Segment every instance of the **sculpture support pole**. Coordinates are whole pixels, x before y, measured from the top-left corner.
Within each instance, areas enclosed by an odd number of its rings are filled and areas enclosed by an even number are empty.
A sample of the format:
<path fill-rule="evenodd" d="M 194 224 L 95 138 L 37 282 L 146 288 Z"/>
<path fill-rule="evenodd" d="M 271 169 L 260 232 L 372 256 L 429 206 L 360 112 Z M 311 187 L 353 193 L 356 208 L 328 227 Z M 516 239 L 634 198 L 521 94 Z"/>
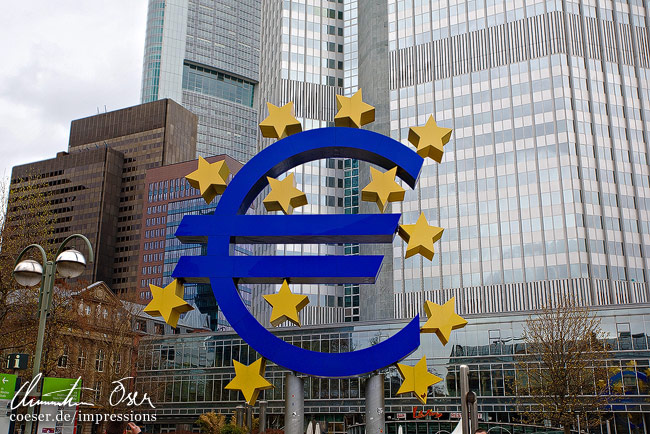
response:
<path fill-rule="evenodd" d="M 285 379 L 285 434 L 303 434 L 304 426 L 304 383 L 302 379 L 291 373 L 287 373 Z"/>
<path fill-rule="evenodd" d="M 467 401 L 467 395 L 469 392 L 469 381 L 468 377 L 469 371 L 469 367 L 466 365 L 460 365 L 460 384 L 461 406 L 461 418 L 462 434 L 470 434 L 470 418 L 469 409 Z"/>
<path fill-rule="evenodd" d="M 366 382 L 365 390 L 366 402 L 366 434 L 385 434 L 385 418 L 384 387 L 384 374 L 374 374 Z"/>
<path fill-rule="evenodd" d="M 236 418 L 236 422 L 238 426 L 244 426 L 245 421 L 244 420 L 244 406 L 240 405 L 236 407 L 235 412 Z"/>
<path fill-rule="evenodd" d="M 259 432 L 260 434 L 264 434 L 266 430 L 267 426 L 267 408 L 268 402 L 266 401 L 261 400 L 260 402 L 259 400 Z"/>
<path fill-rule="evenodd" d="M 247 434 L 251 434 L 252 430 L 253 420 L 253 408 L 251 405 L 247 405 L 245 409 L 246 413 L 246 418 L 245 424 L 247 427 Z"/>

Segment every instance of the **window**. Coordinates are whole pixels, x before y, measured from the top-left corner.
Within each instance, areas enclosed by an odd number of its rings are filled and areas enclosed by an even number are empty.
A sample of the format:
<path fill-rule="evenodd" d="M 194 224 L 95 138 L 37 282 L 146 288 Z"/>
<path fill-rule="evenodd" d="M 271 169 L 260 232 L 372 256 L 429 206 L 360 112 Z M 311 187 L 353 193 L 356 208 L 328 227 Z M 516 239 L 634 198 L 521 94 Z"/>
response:
<path fill-rule="evenodd" d="M 68 357 L 68 345 L 64 345 L 62 355 L 59 357 L 58 362 L 58 367 L 61 368 L 65 368 L 67 367 Z"/>
<path fill-rule="evenodd" d="M 155 324 L 155 334 L 158 334 L 163 335 L 164 333 L 164 325 L 160 324 Z"/>
<path fill-rule="evenodd" d="M 147 329 L 146 321 L 142 320 L 137 320 L 136 323 L 136 330 L 141 331 L 146 333 Z"/>
<path fill-rule="evenodd" d="M 115 374 L 119 374 L 119 373 L 121 369 L 121 355 L 119 352 L 115 354 L 114 359 L 114 370 Z"/>
<path fill-rule="evenodd" d="M 251 107 L 253 106 L 254 84 L 235 77 L 230 76 L 221 72 L 191 64 L 185 63 L 183 69 L 183 74 L 182 85 L 184 89 L 209 95 L 221 98 Z"/>
<path fill-rule="evenodd" d="M 85 352 L 86 351 L 81 348 L 79 348 L 78 357 L 78 366 L 80 370 L 83 370 L 85 367 L 86 356 Z"/>
<path fill-rule="evenodd" d="M 96 359 L 96 371 L 99 372 L 103 372 L 104 368 L 104 353 L 103 349 L 99 349 L 97 352 Z"/>
<path fill-rule="evenodd" d="M 101 400 L 102 390 L 102 385 L 100 381 L 96 382 L 94 388 L 95 394 L 94 398 L 95 402 L 99 402 Z"/>

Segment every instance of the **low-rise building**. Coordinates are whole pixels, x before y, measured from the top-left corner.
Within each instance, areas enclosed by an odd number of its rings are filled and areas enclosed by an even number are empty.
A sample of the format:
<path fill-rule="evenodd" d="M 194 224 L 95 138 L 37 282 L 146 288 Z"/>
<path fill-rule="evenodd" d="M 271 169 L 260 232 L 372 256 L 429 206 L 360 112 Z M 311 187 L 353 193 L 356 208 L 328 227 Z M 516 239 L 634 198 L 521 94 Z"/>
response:
<path fill-rule="evenodd" d="M 469 323 L 465 328 L 453 332 L 447 345 L 443 346 L 434 335 L 422 334 L 420 348 L 402 362 L 413 366 L 424 354 L 430 371 L 444 380 L 430 388 L 426 407 L 410 395 L 396 396 L 401 383 L 400 375 L 394 365 L 385 369 L 385 408 L 388 434 L 397 434 L 400 424 L 406 433 L 433 433 L 443 431 L 451 432 L 458 422 L 460 410 L 459 367 L 464 363 L 470 367 L 470 389 L 476 391 L 481 424 L 487 428 L 498 425 L 512 432 L 533 432 L 541 429 L 521 426 L 518 416 L 518 391 L 514 385 L 517 374 L 517 361 L 526 356 L 526 346 L 522 337 L 525 323 L 532 311 L 491 315 L 467 315 Z M 155 424 L 147 425 L 147 431 L 156 433 L 190 426 L 201 413 L 212 411 L 231 413 L 236 406 L 245 404 L 240 392 L 223 389 L 234 378 L 233 360 L 248 364 L 260 356 L 233 332 L 215 332 L 178 336 L 152 336 L 143 338 L 140 349 L 147 354 L 153 354 L 149 360 L 138 360 L 136 390 L 159 390 L 154 400 L 160 416 Z M 650 391 L 647 372 L 650 361 L 650 306 L 645 303 L 631 306 L 602 307 L 596 310 L 612 353 L 607 365 L 611 381 L 621 383 L 625 395 L 613 397 L 610 427 L 611 434 L 638 432 L 650 422 Z M 305 387 L 305 421 L 328 422 L 328 433 L 343 434 L 364 420 L 364 378 L 322 378 L 303 376 Z M 408 321 L 394 320 L 282 328 L 273 330 L 277 336 L 294 345 L 326 353 L 364 349 L 386 339 L 401 329 Z M 267 400 L 270 426 L 277 429 L 284 426 L 284 386 L 287 370 L 268 361 L 265 377 L 275 388 L 261 392 L 258 400 Z M 428 415 L 419 419 L 420 411 Z M 608 432 L 603 421 L 602 432 Z"/>

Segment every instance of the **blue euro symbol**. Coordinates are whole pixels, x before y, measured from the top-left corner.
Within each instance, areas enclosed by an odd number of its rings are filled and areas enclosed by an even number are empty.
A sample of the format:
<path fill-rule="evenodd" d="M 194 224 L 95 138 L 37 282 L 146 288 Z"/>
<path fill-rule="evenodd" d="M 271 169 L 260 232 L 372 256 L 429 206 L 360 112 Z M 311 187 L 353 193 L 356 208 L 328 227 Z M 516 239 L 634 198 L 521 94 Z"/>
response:
<path fill-rule="evenodd" d="M 414 188 L 424 160 L 408 147 L 386 136 L 365 130 L 337 127 L 311 130 L 289 136 L 265 148 L 240 169 L 225 191 L 212 215 L 184 217 L 176 233 L 180 241 L 188 243 L 207 243 L 207 255 L 181 257 L 172 275 L 188 282 L 210 283 L 218 305 L 230 324 L 243 340 L 265 358 L 290 370 L 319 377 L 349 377 L 375 371 L 395 363 L 415 351 L 421 345 L 418 315 L 395 335 L 376 345 L 357 351 L 334 353 L 315 352 L 294 346 L 275 336 L 255 319 L 240 298 L 236 286 L 238 282 L 279 283 L 286 279 L 291 283 L 312 283 L 359 284 L 374 283 L 381 268 L 382 256 L 230 256 L 230 243 L 260 244 L 283 243 L 391 243 L 395 235 L 400 214 L 318 215 L 245 215 L 253 201 L 268 184 L 267 177 L 276 177 L 301 164 L 324 158 L 351 158 L 366 161 L 388 169 L 397 166 L 397 176 Z"/>

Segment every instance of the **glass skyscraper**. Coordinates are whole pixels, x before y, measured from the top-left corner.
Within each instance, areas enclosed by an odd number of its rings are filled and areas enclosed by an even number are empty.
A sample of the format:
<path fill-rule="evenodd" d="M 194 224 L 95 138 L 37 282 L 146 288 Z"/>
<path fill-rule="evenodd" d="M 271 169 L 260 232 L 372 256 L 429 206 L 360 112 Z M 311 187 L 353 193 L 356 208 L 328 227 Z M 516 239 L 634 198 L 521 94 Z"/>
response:
<path fill-rule="evenodd" d="M 412 224 L 423 211 L 429 223 L 445 229 L 432 262 L 417 256 L 405 260 L 405 243 L 397 237 L 392 246 L 277 245 L 277 255 L 382 253 L 386 257 L 377 285 L 292 285 L 292 291 L 309 294 L 311 304 L 302 314 L 305 327 L 277 330 L 277 334 L 296 345 L 333 353 L 374 344 L 398 330 L 405 320 L 421 312 L 424 299 L 441 303 L 456 295 L 456 308 L 471 321 L 442 349 L 428 340 L 408 361 L 426 354 L 430 369 L 446 381 L 428 392 L 445 418 L 460 409 L 456 390 L 458 364 L 470 364 L 471 386 L 478 394 L 479 410 L 489 422 L 513 422 L 515 392 L 510 388 L 515 362 L 526 350 L 521 345 L 521 334 L 526 317 L 550 297 L 568 294 L 583 305 L 595 305 L 614 353 L 608 365 L 613 376 L 634 378 L 629 399 L 611 422 L 615 433 L 644 432 L 647 421 L 647 384 L 637 380 L 647 368 L 648 259 L 650 255 L 649 73 L 650 63 L 650 4 L 638 1 L 487 0 L 263 0 L 260 6 L 259 75 L 253 86 L 253 126 L 266 117 L 266 101 L 279 105 L 292 101 L 304 130 L 333 125 L 337 93 L 349 96 L 362 87 L 364 100 L 376 107 L 376 121 L 366 127 L 409 145 L 408 128 L 423 125 L 432 114 L 440 126 L 454 129 L 441 164 L 426 160 L 416 189 L 408 188 L 404 202 L 391 204 L 387 212 L 401 213 L 403 224 Z M 232 410 L 240 396 L 222 388 L 233 377 L 231 359 L 251 361 L 258 355 L 231 333 L 215 333 L 188 338 L 151 339 L 146 350 L 155 353 L 152 363 L 140 367 L 138 384 L 166 382 L 159 401 L 175 416 L 191 421 L 206 409 Z M 368 165 L 352 160 L 321 160 L 292 170 L 310 203 L 295 213 L 376 213 L 372 206 L 360 201 L 359 190 L 369 183 Z M 338 424 L 331 432 L 343 432 L 363 414 L 362 380 L 306 378 L 306 415 Z M 283 402 L 283 369 L 271 364 L 267 376 L 277 389 L 263 393 L 280 427 Z M 414 399 L 391 397 L 399 380 L 393 367 L 386 369 L 387 415 L 411 411 Z M 253 289 L 250 308 L 264 324 L 267 306 Z M 453 426 L 410 426 L 408 432 L 452 431 Z M 258 137 L 256 151 L 270 143 Z M 196 369 L 178 372 L 189 363 Z M 342 321 L 359 321 L 354 324 L 329 324 Z M 388 433 L 398 432 L 393 423 Z"/>
<path fill-rule="evenodd" d="M 388 209 L 403 214 L 403 223 L 410 224 L 423 211 L 431 224 L 446 228 L 433 263 L 416 256 L 404 261 L 403 242 L 398 238 L 391 249 L 380 251 L 387 257 L 378 284 L 374 287 L 301 287 L 317 306 L 344 308 L 346 320 L 413 317 L 425 298 L 440 302 L 456 294 L 461 313 L 535 309 L 549 293 L 569 292 L 586 304 L 597 305 L 646 301 L 650 227 L 647 208 L 650 185 L 648 158 L 648 70 L 650 59 L 647 4 L 628 1 L 578 2 L 571 1 L 279 0 L 218 5 L 213 1 L 151 1 L 143 82 L 143 99 L 174 95 L 199 115 L 199 154 L 219 150 L 243 161 L 270 142 L 258 135 L 256 124 L 267 115 L 265 103 L 295 102 L 295 113 L 305 130 L 332 125 L 336 96 L 364 88 L 364 99 L 376 107 L 376 121 L 368 127 L 406 144 L 409 127 L 423 125 L 431 114 L 441 126 L 455 129 L 441 164 L 427 160 L 415 191 L 408 189 L 405 201 Z M 359 191 L 368 181 L 367 166 L 351 161 L 318 161 L 294 169 L 299 188 L 307 193 L 309 205 L 296 211 L 307 213 L 374 212 L 359 201 Z M 357 254 L 365 246 L 279 246 L 277 254 Z M 244 130 L 210 116 L 225 107 L 224 116 L 248 126 L 239 138 L 219 136 Z M 249 145 L 239 145 L 245 135 Z M 252 304 L 263 310 L 266 304 Z"/>
<path fill-rule="evenodd" d="M 260 0 L 149 0 L 142 83 L 141 102 L 147 102 L 164 98 L 171 98 L 198 116 L 197 154 L 204 157 L 225 153 L 240 161 L 247 161 L 255 152 L 257 132 L 255 93 L 259 83 Z"/>
<path fill-rule="evenodd" d="M 544 302 L 547 294 L 568 293 L 584 304 L 597 305 L 643 302 L 648 301 L 647 271 L 650 248 L 648 137 L 648 80 L 650 56 L 648 50 L 648 5 L 635 1 L 388 1 L 387 6 L 391 136 L 407 144 L 408 127 L 424 124 L 431 113 L 440 125 L 455 129 L 441 165 L 426 161 L 417 189 L 408 192 L 401 209 L 405 223 L 413 223 L 423 211 L 430 223 L 446 229 L 433 262 L 416 257 L 405 260 L 401 239 L 394 244 L 395 316 L 410 317 L 422 298 L 439 301 L 456 294 L 460 311 L 477 313 L 534 309 Z"/>
<path fill-rule="evenodd" d="M 280 106 L 292 100 L 296 117 L 302 124 L 303 130 L 332 126 L 336 109 L 336 94 L 343 94 L 344 76 L 344 2 L 322 0 L 324 1 L 262 1 L 262 12 L 260 74 L 260 96 L 259 122 L 267 116 L 266 101 Z M 353 171 L 350 160 L 324 159 L 299 166 L 291 171 L 295 176 L 297 187 L 306 193 L 309 205 L 296 209 L 293 213 L 324 214 L 358 212 L 358 186 L 352 187 L 350 176 Z M 353 306 L 352 287 L 339 285 L 291 285 L 292 291 L 309 295 L 310 303 L 303 312 L 307 323 L 350 321 L 359 314 L 359 305 Z M 278 255 L 334 255 L 341 255 L 351 251 L 351 247 L 336 245 L 278 245 L 274 253 Z M 269 309 L 262 297 L 253 297 L 254 314 L 262 321 L 268 321 Z M 273 142 L 260 136 L 259 149 Z M 261 292 L 273 290 L 267 286 Z M 264 212 L 262 205 L 258 211 Z M 266 190 L 259 197 L 264 197 Z"/>

